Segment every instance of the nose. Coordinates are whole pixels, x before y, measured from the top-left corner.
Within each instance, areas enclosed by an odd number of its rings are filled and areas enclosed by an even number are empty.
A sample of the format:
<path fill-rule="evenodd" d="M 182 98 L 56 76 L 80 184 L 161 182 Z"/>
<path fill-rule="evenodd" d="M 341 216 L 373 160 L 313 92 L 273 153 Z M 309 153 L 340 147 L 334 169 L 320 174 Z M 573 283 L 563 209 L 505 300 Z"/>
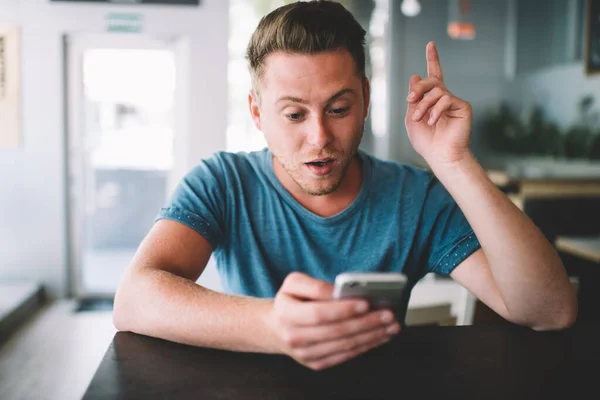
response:
<path fill-rule="evenodd" d="M 312 123 L 307 126 L 306 140 L 309 145 L 313 147 L 321 149 L 326 147 L 333 139 L 333 137 L 330 132 L 323 116 L 318 116 L 312 119 Z"/>

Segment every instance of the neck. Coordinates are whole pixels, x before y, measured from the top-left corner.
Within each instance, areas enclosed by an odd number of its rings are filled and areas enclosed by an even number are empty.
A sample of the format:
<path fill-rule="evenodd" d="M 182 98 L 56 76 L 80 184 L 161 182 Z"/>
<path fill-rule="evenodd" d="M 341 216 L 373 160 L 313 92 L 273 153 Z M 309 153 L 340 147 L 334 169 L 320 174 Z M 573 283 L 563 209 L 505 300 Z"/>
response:
<path fill-rule="evenodd" d="M 363 167 L 359 156 L 357 154 L 353 159 L 339 187 L 333 192 L 326 195 L 316 196 L 305 193 L 288 174 L 275 158 L 273 158 L 273 168 L 276 176 L 282 185 L 292 196 L 295 200 L 305 208 L 315 214 L 321 217 L 330 217 L 339 213 L 351 205 L 358 195 L 361 189 L 363 177 L 362 172 Z"/>

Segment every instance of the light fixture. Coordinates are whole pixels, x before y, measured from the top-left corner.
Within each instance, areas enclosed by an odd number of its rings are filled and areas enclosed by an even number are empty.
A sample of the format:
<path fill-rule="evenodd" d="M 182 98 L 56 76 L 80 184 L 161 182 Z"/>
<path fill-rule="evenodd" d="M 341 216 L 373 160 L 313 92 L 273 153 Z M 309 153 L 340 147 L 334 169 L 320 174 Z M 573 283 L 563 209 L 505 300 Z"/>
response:
<path fill-rule="evenodd" d="M 471 40 L 475 38 L 476 32 L 475 25 L 470 21 L 471 1 L 469 0 L 449 0 L 449 22 L 447 28 L 447 33 L 452 39 L 463 40 Z"/>
<path fill-rule="evenodd" d="M 401 5 L 401 10 L 404 15 L 408 17 L 413 17 L 417 16 L 420 12 L 421 10 L 421 6 L 418 0 L 403 0 L 402 4 Z"/>

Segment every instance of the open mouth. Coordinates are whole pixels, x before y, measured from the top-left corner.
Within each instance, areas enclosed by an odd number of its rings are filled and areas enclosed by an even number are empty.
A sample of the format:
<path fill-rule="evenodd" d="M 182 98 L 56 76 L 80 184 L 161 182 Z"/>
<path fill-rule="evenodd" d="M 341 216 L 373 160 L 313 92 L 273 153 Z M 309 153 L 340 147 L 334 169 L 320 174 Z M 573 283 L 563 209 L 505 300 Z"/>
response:
<path fill-rule="evenodd" d="M 307 164 L 319 167 L 323 167 L 329 164 L 331 164 L 335 161 L 332 159 L 325 159 L 323 160 L 308 162 Z"/>
<path fill-rule="evenodd" d="M 305 163 L 305 164 L 310 170 L 314 174 L 318 176 L 324 176 L 330 174 L 333 169 L 335 165 L 336 160 L 334 159 L 328 158 L 326 159 L 317 160 Z"/>

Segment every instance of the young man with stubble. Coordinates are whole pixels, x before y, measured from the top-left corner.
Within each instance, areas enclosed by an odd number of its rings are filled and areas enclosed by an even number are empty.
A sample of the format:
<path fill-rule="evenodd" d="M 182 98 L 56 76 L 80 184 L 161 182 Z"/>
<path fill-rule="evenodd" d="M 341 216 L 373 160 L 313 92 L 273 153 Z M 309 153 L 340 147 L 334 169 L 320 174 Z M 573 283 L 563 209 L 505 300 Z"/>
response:
<path fill-rule="evenodd" d="M 278 8 L 262 18 L 249 43 L 247 53 L 253 85 L 248 96 L 250 114 L 257 128 L 264 134 L 268 147 L 261 151 L 237 154 L 222 152 L 204 160 L 185 176 L 138 250 L 121 281 L 115 298 L 114 321 L 116 328 L 187 344 L 238 351 L 286 354 L 307 367 L 318 370 L 334 366 L 385 343 L 400 332 L 403 325 L 389 310 L 371 310 L 363 300 L 332 300 L 333 280 L 341 272 L 402 272 L 409 278 L 408 292 L 428 272 L 450 276 L 506 320 L 538 330 L 564 329 L 574 323 L 578 305 L 564 268 L 554 249 L 529 219 L 490 181 L 469 148 L 472 125 L 472 107 L 447 89 L 434 42 L 426 47 L 427 77 L 411 76 L 407 104 L 392 105 L 401 113 L 407 107 L 405 122 L 411 144 L 429 165 L 431 172 L 394 162 L 381 160 L 358 149 L 369 108 L 370 83 L 365 75 L 365 31 L 343 6 L 333 1 L 298 2 Z M 213 253 L 226 293 L 213 292 L 195 283 Z"/>

